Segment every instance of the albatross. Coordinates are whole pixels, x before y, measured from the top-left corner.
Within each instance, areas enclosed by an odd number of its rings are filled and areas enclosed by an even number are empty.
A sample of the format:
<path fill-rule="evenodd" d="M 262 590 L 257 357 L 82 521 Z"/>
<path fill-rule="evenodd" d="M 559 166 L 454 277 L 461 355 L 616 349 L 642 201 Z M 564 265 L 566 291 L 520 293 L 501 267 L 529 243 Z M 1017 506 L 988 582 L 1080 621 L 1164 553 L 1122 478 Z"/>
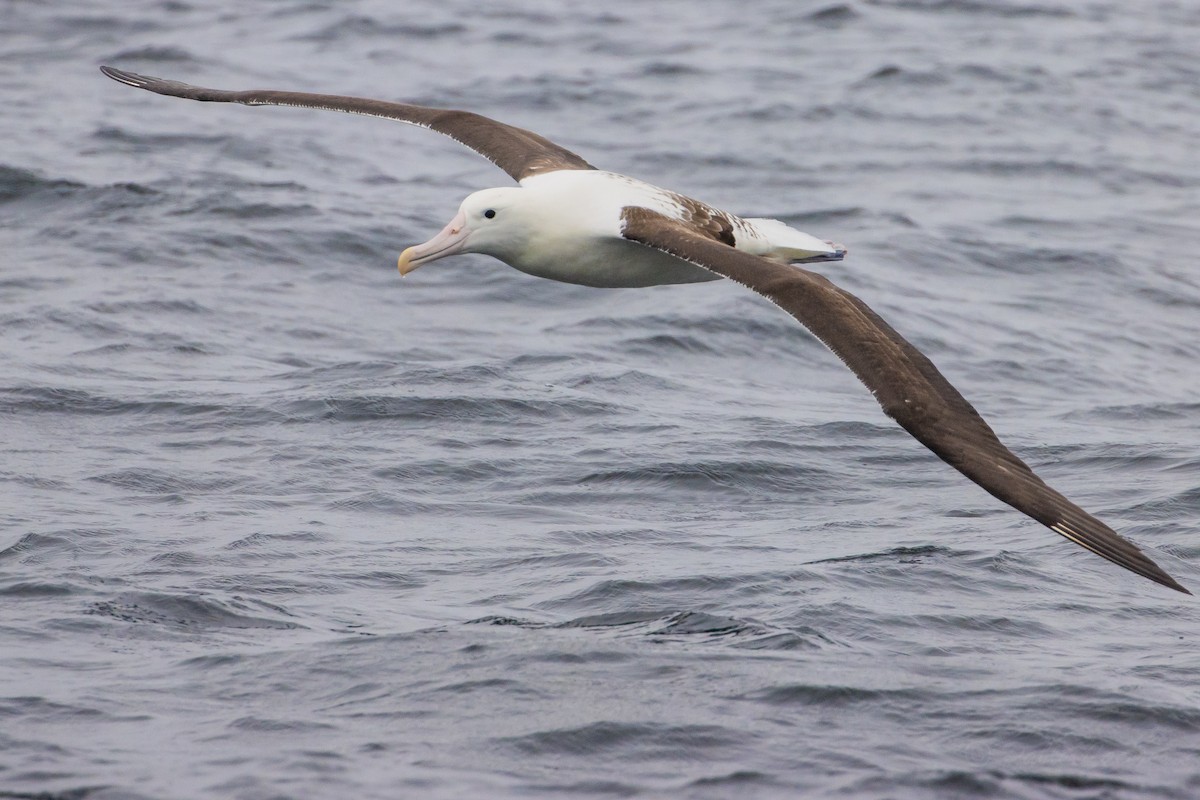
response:
<path fill-rule="evenodd" d="M 739 217 L 680 194 L 623 175 L 597 169 L 576 154 L 532 132 L 475 113 L 348 96 L 272 90 L 225 91 L 206 88 L 102 66 L 100 71 L 117 82 L 164 95 L 200 101 L 324 109 L 385 118 L 434 130 L 479 153 L 516 180 L 519 186 L 483 189 L 468 196 L 447 226 L 427 242 L 404 249 L 397 262 L 401 275 L 453 254 L 478 253 L 493 256 L 522 272 L 554 280 L 597 287 L 640 287 L 728 278 L 761 295 L 797 320 L 843 361 L 873 395 L 886 414 L 932 452 L 995 497 L 1084 548 L 1139 575 L 1182 593 L 1191 594 L 1131 542 L 1052 488 L 1001 442 L 988 424 L 932 362 L 856 296 L 840 288 L 820 274 L 797 265 L 843 259 L 846 250 L 774 220 Z"/>

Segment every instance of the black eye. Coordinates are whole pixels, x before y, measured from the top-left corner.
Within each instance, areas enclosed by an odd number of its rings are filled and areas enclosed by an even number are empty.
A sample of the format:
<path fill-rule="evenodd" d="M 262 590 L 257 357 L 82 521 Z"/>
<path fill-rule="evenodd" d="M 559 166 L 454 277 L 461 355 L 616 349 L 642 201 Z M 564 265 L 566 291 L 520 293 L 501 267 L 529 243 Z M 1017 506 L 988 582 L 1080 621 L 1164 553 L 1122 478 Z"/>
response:
<path fill-rule="evenodd" d="M 483 216 L 488 219 L 493 219 L 496 215 L 496 211 L 493 209 L 488 209 L 483 212 Z"/>

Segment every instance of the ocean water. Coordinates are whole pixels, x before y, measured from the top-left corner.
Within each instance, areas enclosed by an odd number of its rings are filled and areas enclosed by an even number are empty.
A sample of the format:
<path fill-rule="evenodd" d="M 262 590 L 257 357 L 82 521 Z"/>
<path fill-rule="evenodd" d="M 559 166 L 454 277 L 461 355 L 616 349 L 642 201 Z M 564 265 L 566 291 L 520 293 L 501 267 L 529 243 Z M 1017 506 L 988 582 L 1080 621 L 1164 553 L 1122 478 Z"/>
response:
<path fill-rule="evenodd" d="M 1134 540 L 1182 583 L 1200 591 L 1200 6 L 1190 2 L 902 0 L 732 3 L 435 2 L 133 2 L 0 4 L 0 797 L 87 800 L 126 798 L 1200 798 L 1200 605 L 1080 550 L 972 485 L 891 424 L 838 360 L 770 304 L 730 283 L 604 291 L 535 280 L 481 256 L 448 259 L 400 279 L 395 255 L 439 230 L 469 191 L 510 181 L 483 159 L 428 131 L 347 114 L 192 103 L 137 91 L 101 77 L 99 63 L 216 87 L 316 90 L 471 109 L 541 132 L 590 160 L 746 215 L 775 217 L 850 248 L 849 259 L 820 270 L 864 299 L 923 350 L 1048 482 Z"/>

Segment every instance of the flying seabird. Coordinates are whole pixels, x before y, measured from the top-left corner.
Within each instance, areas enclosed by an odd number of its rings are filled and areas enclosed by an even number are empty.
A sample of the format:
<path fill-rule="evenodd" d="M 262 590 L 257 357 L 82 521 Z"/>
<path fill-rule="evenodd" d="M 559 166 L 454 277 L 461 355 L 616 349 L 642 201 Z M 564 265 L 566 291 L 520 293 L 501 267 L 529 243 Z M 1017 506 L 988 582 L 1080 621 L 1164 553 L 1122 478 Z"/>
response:
<path fill-rule="evenodd" d="M 273 90 L 223 91 L 102 67 L 101 72 L 116 81 L 160 94 L 201 101 L 327 109 L 391 119 L 438 131 L 484 156 L 517 181 L 521 186 L 487 189 L 468 195 L 449 224 L 428 242 L 405 249 L 397 262 L 402 274 L 449 255 L 468 252 L 490 255 L 527 274 L 595 287 L 637 287 L 729 278 L 765 297 L 800 322 L 841 359 L 873 394 L 885 413 L 931 451 L 994 496 L 1091 552 L 1164 586 L 1191 594 L 1136 546 L 1043 482 L 1032 469 L 1002 444 L 985 420 L 922 353 L 857 297 L 797 264 L 841 260 L 846 250 L 773 220 L 742 218 L 630 177 L 597 169 L 572 152 L 532 132 L 473 113 L 354 97 Z"/>

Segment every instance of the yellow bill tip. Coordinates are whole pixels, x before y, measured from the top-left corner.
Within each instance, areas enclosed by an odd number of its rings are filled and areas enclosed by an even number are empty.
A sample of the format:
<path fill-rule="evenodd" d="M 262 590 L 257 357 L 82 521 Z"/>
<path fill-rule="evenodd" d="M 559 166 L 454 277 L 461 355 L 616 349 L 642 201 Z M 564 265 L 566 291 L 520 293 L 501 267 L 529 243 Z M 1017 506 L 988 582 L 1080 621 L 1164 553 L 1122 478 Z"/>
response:
<path fill-rule="evenodd" d="M 411 247 L 404 250 L 399 256 L 397 263 L 399 272 L 402 277 L 416 267 L 410 266 L 412 249 Z"/>

